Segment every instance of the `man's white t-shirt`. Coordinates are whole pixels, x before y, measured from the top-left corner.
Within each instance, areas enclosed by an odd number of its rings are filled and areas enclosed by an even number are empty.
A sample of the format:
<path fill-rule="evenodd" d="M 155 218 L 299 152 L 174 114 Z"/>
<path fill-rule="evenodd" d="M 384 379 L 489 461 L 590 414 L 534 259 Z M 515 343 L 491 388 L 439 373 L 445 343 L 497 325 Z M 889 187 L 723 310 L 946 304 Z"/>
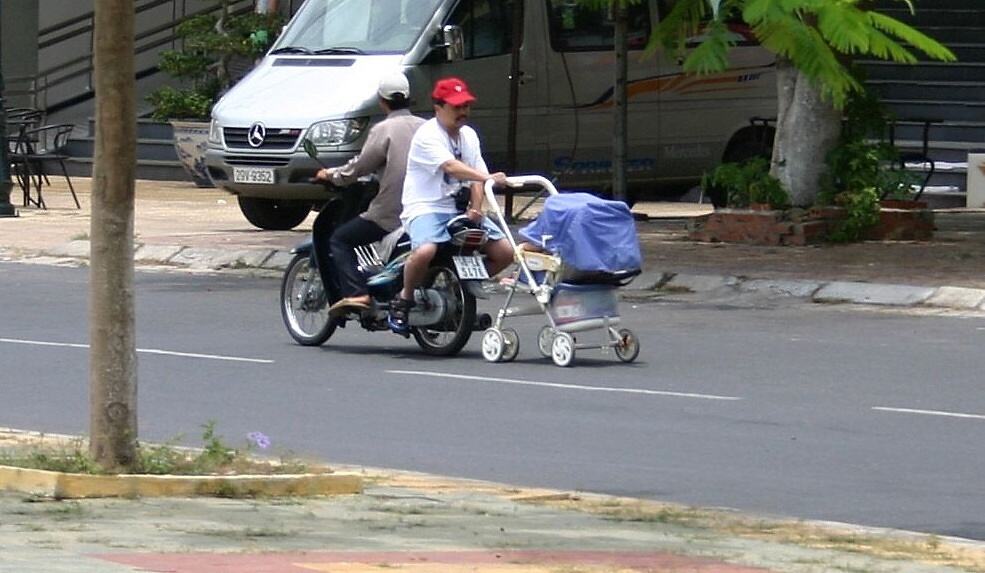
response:
<path fill-rule="evenodd" d="M 424 123 L 416 132 L 411 143 L 402 197 L 403 210 L 400 218 L 405 225 L 414 218 L 429 213 L 456 213 L 454 194 L 464 185 L 469 184 L 449 176 L 440 168 L 448 160 L 458 159 L 469 166 L 483 172 L 489 172 L 482 157 L 479 139 L 475 131 L 467 125 L 460 128 L 457 140 L 453 140 L 447 131 L 441 126 L 435 117 Z"/>

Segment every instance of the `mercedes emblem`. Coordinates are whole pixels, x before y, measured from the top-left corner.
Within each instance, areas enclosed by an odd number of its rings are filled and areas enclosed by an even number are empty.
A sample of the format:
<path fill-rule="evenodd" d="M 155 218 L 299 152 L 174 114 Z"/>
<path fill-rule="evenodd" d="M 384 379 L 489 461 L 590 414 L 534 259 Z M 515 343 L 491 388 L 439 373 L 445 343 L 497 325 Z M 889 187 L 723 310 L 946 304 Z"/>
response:
<path fill-rule="evenodd" d="M 247 140 L 251 147 L 258 148 L 263 145 L 266 135 L 266 128 L 262 122 L 256 122 L 250 127 Z"/>

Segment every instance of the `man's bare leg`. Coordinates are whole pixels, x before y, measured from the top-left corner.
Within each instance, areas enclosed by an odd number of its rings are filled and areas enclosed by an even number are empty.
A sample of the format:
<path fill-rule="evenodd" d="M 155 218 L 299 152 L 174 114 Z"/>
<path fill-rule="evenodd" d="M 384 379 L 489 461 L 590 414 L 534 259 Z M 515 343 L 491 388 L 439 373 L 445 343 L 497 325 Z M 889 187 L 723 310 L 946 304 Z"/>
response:
<path fill-rule="evenodd" d="M 413 292 L 423 281 L 426 275 L 428 267 L 437 252 L 437 244 L 433 243 L 426 243 L 413 250 L 409 259 L 404 267 L 404 277 L 403 288 L 399 296 L 405 300 L 413 300 L 414 296 Z"/>
<path fill-rule="evenodd" d="M 487 271 L 491 278 L 507 267 L 513 262 L 513 249 L 508 240 L 501 239 L 490 243 L 487 243 L 484 250 L 487 257 L 486 261 Z"/>

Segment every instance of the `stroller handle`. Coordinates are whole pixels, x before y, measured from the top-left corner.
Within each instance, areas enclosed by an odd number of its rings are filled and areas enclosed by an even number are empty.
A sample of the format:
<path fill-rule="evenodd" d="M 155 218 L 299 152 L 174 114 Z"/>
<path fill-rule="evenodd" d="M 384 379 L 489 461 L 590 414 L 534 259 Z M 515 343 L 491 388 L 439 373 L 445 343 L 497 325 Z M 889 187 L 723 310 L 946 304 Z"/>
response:
<path fill-rule="evenodd" d="M 522 176 L 512 176 L 507 178 L 508 185 L 511 187 L 521 187 L 529 185 L 534 185 L 542 187 L 551 195 L 557 195 L 558 191 L 551 181 L 542 176 L 536 175 L 524 175 Z M 489 179 L 484 182 L 484 192 L 487 203 L 496 215 L 498 220 L 505 226 L 506 220 L 493 192 L 494 181 Z M 511 237 L 509 237 L 511 243 L 515 244 Z"/>

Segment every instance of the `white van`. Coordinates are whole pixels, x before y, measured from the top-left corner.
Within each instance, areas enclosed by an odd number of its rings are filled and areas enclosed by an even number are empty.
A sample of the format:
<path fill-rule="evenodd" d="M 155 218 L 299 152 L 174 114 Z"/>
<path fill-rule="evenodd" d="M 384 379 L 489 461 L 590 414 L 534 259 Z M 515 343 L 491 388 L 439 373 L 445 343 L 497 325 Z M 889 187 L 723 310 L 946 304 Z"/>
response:
<path fill-rule="evenodd" d="M 320 166 L 305 154 L 300 143 L 305 136 L 317 143 L 321 163 L 339 166 L 359 151 L 370 125 L 382 118 L 374 95 L 380 77 L 393 69 L 403 69 L 410 81 L 415 113 L 431 115 L 430 89 L 436 79 L 447 76 L 463 77 L 478 98 L 471 114 L 491 170 L 507 170 L 513 33 L 522 34 L 518 76 L 517 163 L 514 173 L 558 177 L 560 187 L 603 187 L 611 181 L 613 65 L 613 27 L 605 10 L 581 6 L 571 0 L 306 0 L 265 58 L 215 105 L 206 162 L 214 183 L 237 195 L 243 213 L 252 224 L 265 229 L 290 229 L 302 221 L 311 208 L 327 200 L 328 191 L 307 181 Z M 772 139 L 771 127 L 752 119 L 776 115 L 774 57 L 753 42 L 738 42 L 728 71 L 710 76 L 686 76 L 675 59 L 643 53 L 652 28 L 674 0 L 646 0 L 630 8 L 628 181 L 635 186 L 693 182 L 723 158 L 734 159 L 762 152 Z M 514 5 L 522 1 L 522 30 L 513 30 Z"/>

